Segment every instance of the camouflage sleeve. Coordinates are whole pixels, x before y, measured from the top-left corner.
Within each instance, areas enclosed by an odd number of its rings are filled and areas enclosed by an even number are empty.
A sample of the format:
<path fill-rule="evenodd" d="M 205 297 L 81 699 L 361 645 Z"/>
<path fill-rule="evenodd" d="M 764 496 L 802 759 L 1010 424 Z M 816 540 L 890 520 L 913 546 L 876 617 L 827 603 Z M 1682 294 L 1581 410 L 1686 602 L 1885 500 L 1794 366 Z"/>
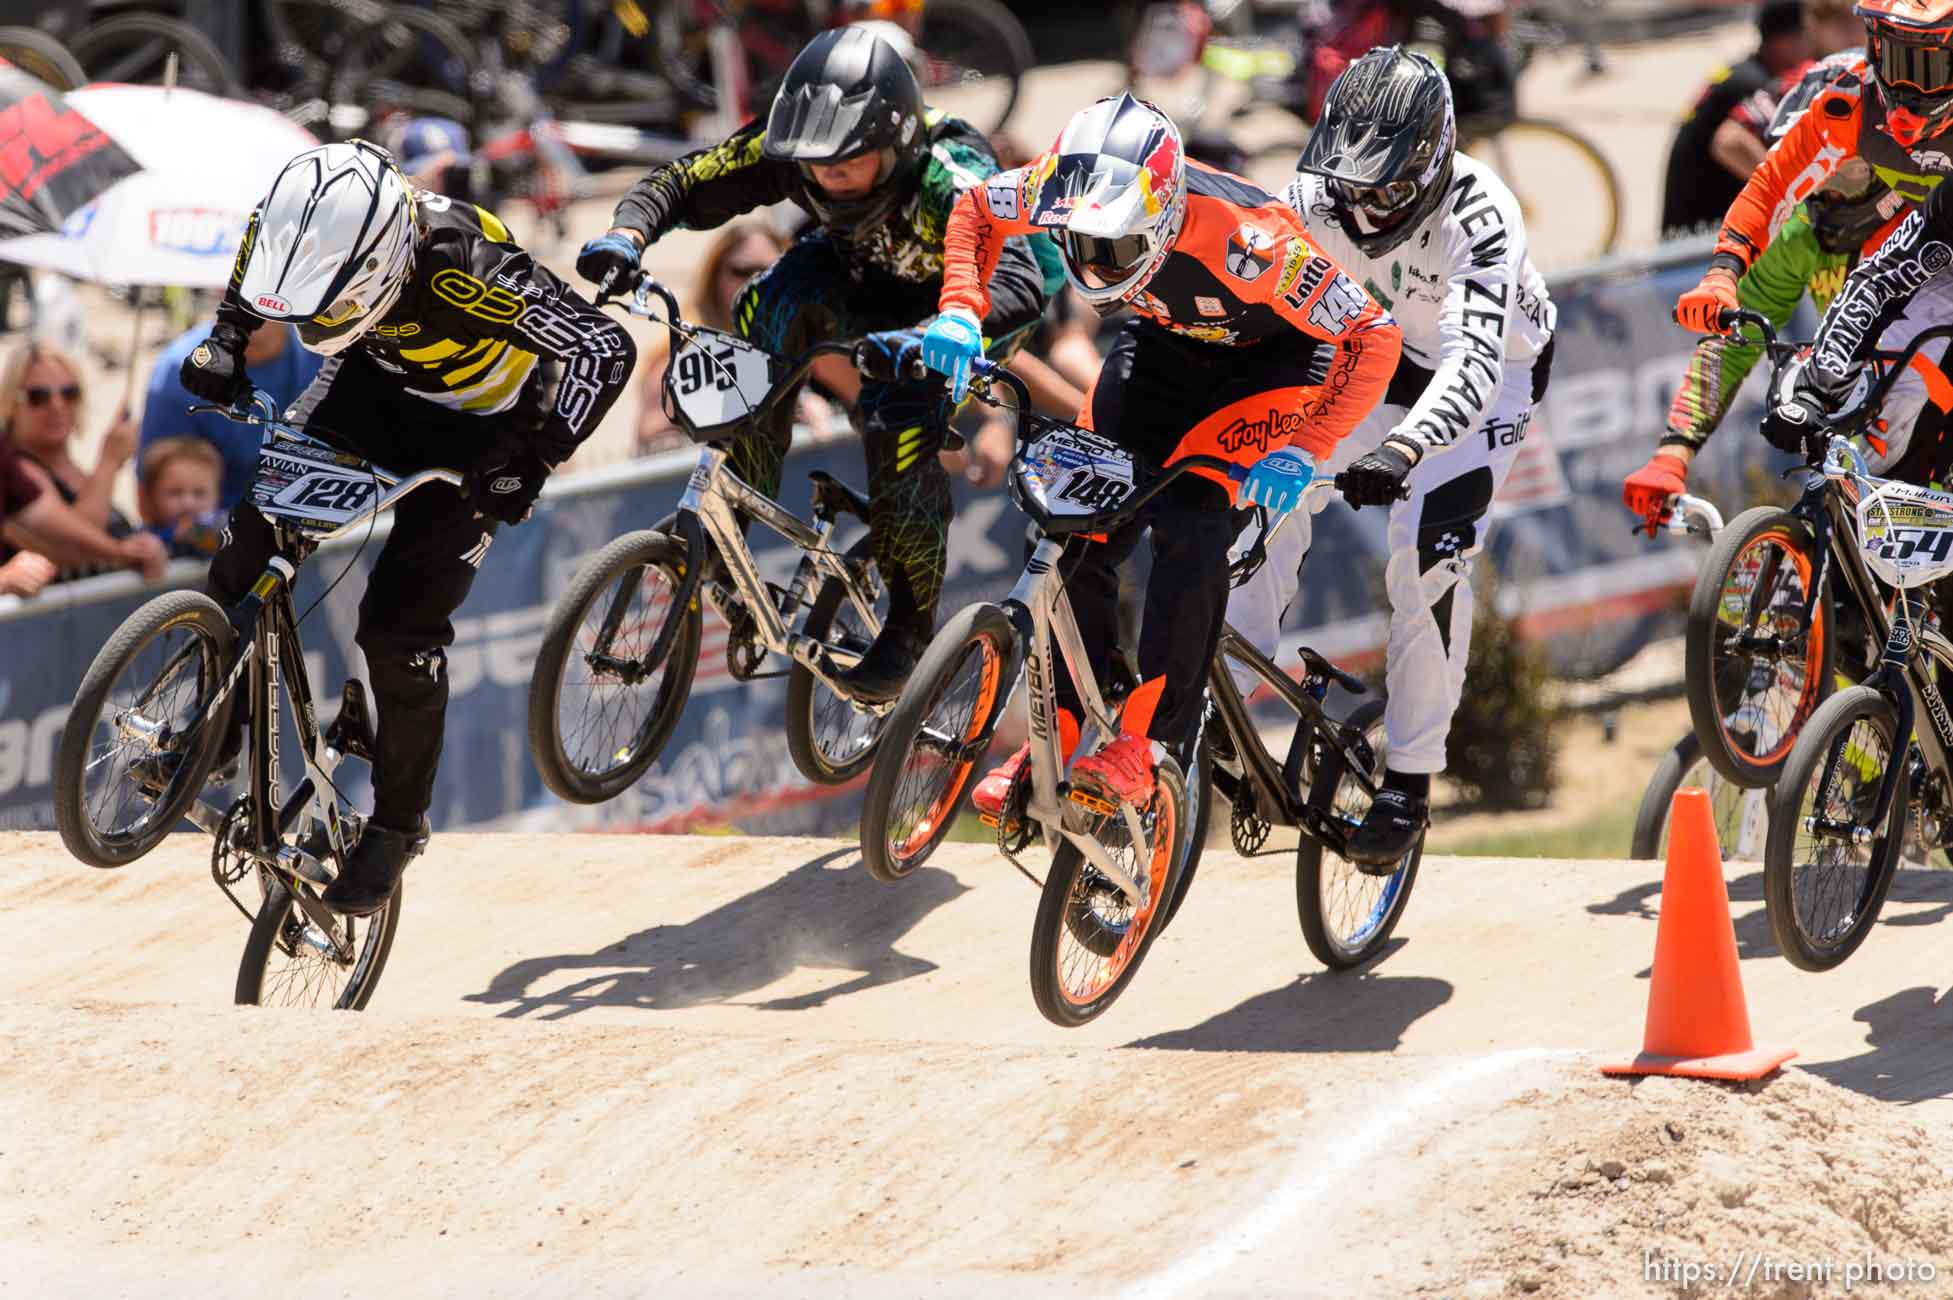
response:
<path fill-rule="evenodd" d="M 649 244 L 674 228 L 711 229 L 755 209 L 792 197 L 797 174 L 791 165 L 763 157 L 764 125 L 757 118 L 718 144 L 690 153 L 641 177 L 616 207 L 612 226 L 636 230 Z"/>
<path fill-rule="evenodd" d="M 945 244 L 950 216 L 960 196 L 999 172 L 988 142 L 975 129 L 953 119 L 937 119 L 922 187 L 922 199 L 917 222 L 919 234 L 940 248 Z M 1035 243 L 1050 243 L 1048 236 L 1033 234 L 1006 238 L 989 286 L 990 308 L 982 323 L 986 339 L 999 340 L 1040 320 L 1052 286 L 1046 263 Z M 1056 249 L 1052 248 L 1050 262 L 1056 266 Z"/>
<path fill-rule="evenodd" d="M 1662 444 L 1684 444 L 1699 450 L 1725 417 L 1741 385 L 1763 353 L 1759 344 L 1739 343 L 1718 335 L 1699 340 L 1673 402 Z M 1824 252 L 1818 245 L 1804 206 L 1799 205 L 1757 260 L 1739 280 L 1737 291 L 1740 304 L 1765 316 L 1781 330 L 1808 289 L 1828 272 L 1842 273 L 1847 258 Z"/>

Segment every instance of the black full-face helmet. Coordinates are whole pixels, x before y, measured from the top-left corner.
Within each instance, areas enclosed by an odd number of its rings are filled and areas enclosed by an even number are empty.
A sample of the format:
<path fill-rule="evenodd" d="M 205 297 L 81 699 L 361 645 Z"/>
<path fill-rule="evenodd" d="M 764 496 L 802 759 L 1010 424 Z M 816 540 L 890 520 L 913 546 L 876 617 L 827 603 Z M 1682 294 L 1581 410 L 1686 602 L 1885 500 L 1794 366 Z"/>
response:
<path fill-rule="evenodd" d="M 787 72 L 769 111 L 764 144 L 764 156 L 800 166 L 807 203 L 826 229 L 844 237 L 864 236 L 880 224 L 911 185 L 927 149 L 923 97 L 912 70 L 897 50 L 867 27 L 853 26 L 821 32 L 799 53 Z M 881 163 L 872 190 L 863 197 L 842 199 L 826 194 L 808 171 L 811 166 L 844 162 L 871 153 L 877 154 Z"/>
<path fill-rule="evenodd" d="M 1440 203 L 1449 185 L 1455 150 L 1456 126 L 1449 85 L 1442 71 L 1424 56 L 1393 46 L 1370 50 L 1345 69 L 1330 87 L 1319 119 L 1298 161 L 1298 170 L 1324 179 L 1334 215 L 1350 239 L 1368 256 L 1381 256 L 1401 244 Z"/>

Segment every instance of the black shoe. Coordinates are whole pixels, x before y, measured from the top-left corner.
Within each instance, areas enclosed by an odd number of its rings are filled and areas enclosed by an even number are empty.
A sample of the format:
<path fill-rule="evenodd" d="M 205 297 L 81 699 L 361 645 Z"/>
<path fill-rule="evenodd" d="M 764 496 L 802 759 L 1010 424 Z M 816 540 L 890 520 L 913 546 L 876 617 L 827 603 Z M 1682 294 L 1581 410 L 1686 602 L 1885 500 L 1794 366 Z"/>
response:
<path fill-rule="evenodd" d="M 874 704 L 893 701 L 900 693 L 928 646 L 928 634 L 911 626 L 891 623 L 883 628 L 859 662 L 836 678 L 837 684 L 856 700 Z"/>
<path fill-rule="evenodd" d="M 408 832 L 368 823 L 343 870 L 321 896 L 323 902 L 335 911 L 351 916 L 365 916 L 380 909 L 392 896 L 409 861 L 424 849 L 428 838 L 425 822 L 420 829 Z"/>
<path fill-rule="evenodd" d="M 1428 822 L 1428 799 L 1385 785 L 1377 794 L 1363 821 L 1349 836 L 1345 856 L 1365 874 L 1387 876 L 1394 874 L 1404 856 L 1411 851 Z"/>

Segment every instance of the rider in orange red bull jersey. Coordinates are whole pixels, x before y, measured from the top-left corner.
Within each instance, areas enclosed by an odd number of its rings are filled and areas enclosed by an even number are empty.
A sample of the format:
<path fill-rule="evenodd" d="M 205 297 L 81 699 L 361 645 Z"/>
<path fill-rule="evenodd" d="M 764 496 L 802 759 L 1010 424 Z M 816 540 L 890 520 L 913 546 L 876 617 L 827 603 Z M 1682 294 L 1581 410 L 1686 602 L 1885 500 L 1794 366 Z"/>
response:
<path fill-rule="evenodd" d="M 1100 314 L 1131 308 L 1078 421 L 1159 466 L 1192 454 L 1222 457 L 1248 470 L 1238 498 L 1279 513 L 1295 507 L 1314 467 L 1382 398 L 1400 353 L 1400 331 L 1387 313 L 1308 238 L 1294 211 L 1242 179 L 1184 159 L 1178 129 L 1153 106 L 1126 95 L 1102 100 L 1072 118 L 1051 152 L 963 193 L 946 231 L 942 313 L 923 341 L 924 359 L 961 389 L 981 345 L 979 325 L 989 308 L 988 282 L 1007 238 L 1046 229 L 1059 237 L 1068 282 Z M 1200 713 L 1203 680 L 1224 615 L 1236 489 L 1226 475 L 1196 470 L 1156 497 L 1138 519 L 1101 543 L 1086 543 L 1066 587 L 1100 678 L 1114 641 L 1118 564 L 1150 526 L 1154 557 L 1138 653 L 1142 684 L 1129 696 L 1118 739 L 1071 766 L 1071 779 L 1139 804 L 1150 798 L 1157 756 L 1191 737 Z M 1028 753 L 1028 746 L 978 786 L 973 801 L 993 814 Z M 1059 675 L 1060 735 L 1068 749 L 1077 735 L 1077 692 Z"/>
<path fill-rule="evenodd" d="M 1798 203 L 1806 199 L 1847 157 L 1864 157 L 1876 175 L 1908 204 L 1918 205 L 1953 169 L 1953 79 L 1953 0 L 1864 0 L 1853 11 L 1866 22 L 1867 48 L 1862 56 L 1842 64 L 1773 149 L 1728 210 L 1711 263 L 1701 282 L 1678 300 L 1675 319 L 1700 333 L 1714 332 L 1719 312 L 1737 307 L 1736 282 L 1758 258 Z"/>

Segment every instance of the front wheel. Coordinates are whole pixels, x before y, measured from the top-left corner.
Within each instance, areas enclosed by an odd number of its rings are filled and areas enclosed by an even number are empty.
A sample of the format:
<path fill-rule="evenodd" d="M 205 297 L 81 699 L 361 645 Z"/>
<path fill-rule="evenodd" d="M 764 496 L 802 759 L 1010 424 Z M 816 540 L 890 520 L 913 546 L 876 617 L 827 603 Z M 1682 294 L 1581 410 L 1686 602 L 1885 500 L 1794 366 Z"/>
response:
<path fill-rule="evenodd" d="M 938 631 L 888 716 L 865 794 L 860 835 L 864 865 L 874 878 L 889 883 L 907 876 L 925 862 L 953 825 L 955 813 L 1008 697 L 1019 654 L 1018 634 L 1008 615 L 997 605 L 979 604 L 964 608 Z"/>
<path fill-rule="evenodd" d="M 1638 860 L 1666 859 L 1673 795 L 1681 788 L 1701 788 L 1708 792 L 1723 860 L 1761 861 L 1768 828 L 1768 790 L 1743 788 L 1724 778 L 1703 757 L 1700 741 L 1692 730 L 1684 733 L 1663 757 L 1650 778 L 1636 816 L 1629 857 Z"/>
<path fill-rule="evenodd" d="M 1423 832 L 1389 876 L 1368 875 L 1305 832 L 1297 851 L 1296 891 L 1299 922 L 1311 954 L 1332 970 L 1348 969 L 1370 960 L 1383 951 L 1403 913 L 1420 865 L 1424 842 Z M 1319 734 L 1312 744 L 1326 748 L 1309 765 L 1317 775 L 1309 792 L 1309 802 L 1354 826 L 1368 811 L 1372 794 Z M 1363 733 L 1355 752 L 1372 784 L 1382 781 L 1386 756 L 1383 720 L 1385 701 L 1367 700 L 1352 714 L 1348 724 Z"/>
<path fill-rule="evenodd" d="M 636 782 L 663 751 L 690 695 L 701 640 L 701 618 L 696 599 L 683 609 L 674 604 L 688 562 L 684 542 L 660 532 L 644 531 L 617 538 L 582 567 L 558 601 L 540 646 L 530 688 L 528 726 L 530 751 L 547 787 L 571 803 L 596 804 L 612 799 Z M 651 666 L 647 661 L 669 620 L 681 620 L 662 662 Z"/>
<path fill-rule="evenodd" d="M 53 771 L 54 816 L 65 846 L 78 860 L 98 868 L 120 867 L 147 854 L 173 829 L 200 790 L 217 753 L 224 719 L 210 717 L 232 655 L 236 635 L 220 605 L 202 593 L 180 591 L 157 596 L 131 615 L 102 648 L 84 676 L 63 732 Z M 237 706 L 238 686 L 224 712 Z"/>
<path fill-rule="evenodd" d="M 858 707 L 847 697 L 835 692 L 802 663 L 795 661 L 788 674 L 785 725 L 789 754 L 801 774 L 817 784 L 836 785 L 854 779 L 872 764 L 886 714 Z M 887 610 L 886 594 L 869 558 L 872 552 L 871 538 L 864 536 L 846 553 L 850 561 L 864 562 L 866 580 L 855 585 L 867 602 L 880 606 L 872 626 L 849 597 L 850 585 L 830 576 L 820 587 L 802 631 L 805 636 L 853 657 L 841 666 L 852 666 L 867 650 Z"/>
<path fill-rule="evenodd" d="M 285 880 L 272 878 L 256 915 L 240 961 L 234 1000 L 236 1004 L 362 1010 L 368 1004 L 388 958 L 398 926 L 403 894 L 400 886 L 380 910 L 364 918 L 338 918 L 348 934 L 352 960 L 342 961 L 331 942 L 296 903 Z"/>
<path fill-rule="evenodd" d="M 1886 817 L 1871 825 L 1880 786 L 1889 767 L 1903 755 L 1895 705 L 1872 687 L 1856 686 L 1836 694 L 1812 716 L 1792 750 L 1773 797 L 1764 867 L 1764 892 L 1770 927 L 1781 951 L 1792 964 L 1807 971 L 1825 971 L 1842 963 L 1865 940 L 1882 906 L 1899 858 L 1901 828 L 1908 800 L 1903 778 Z"/>
<path fill-rule="evenodd" d="M 1137 904 L 1089 862 L 1068 839 L 1057 847 L 1043 885 L 1030 948 L 1030 981 L 1035 1004 L 1047 1020 L 1062 1027 L 1078 1027 L 1102 1015 L 1126 988 L 1162 927 L 1163 902 L 1173 898 L 1188 810 L 1186 785 L 1174 759 L 1164 756 L 1157 767 L 1154 798 L 1139 814 L 1147 844 L 1134 846 L 1119 812 L 1097 818 L 1088 833 L 1140 887 L 1141 898 Z"/>
<path fill-rule="evenodd" d="M 1808 628 L 1801 617 L 1819 570 L 1810 533 L 1801 520 L 1784 510 L 1765 506 L 1742 512 L 1718 535 L 1703 562 L 1691 596 L 1685 627 L 1685 681 L 1692 723 L 1706 759 L 1724 777 L 1747 789 L 1775 785 L 1799 732 L 1829 689 L 1834 639 L 1825 600 L 1814 601 Z"/>

